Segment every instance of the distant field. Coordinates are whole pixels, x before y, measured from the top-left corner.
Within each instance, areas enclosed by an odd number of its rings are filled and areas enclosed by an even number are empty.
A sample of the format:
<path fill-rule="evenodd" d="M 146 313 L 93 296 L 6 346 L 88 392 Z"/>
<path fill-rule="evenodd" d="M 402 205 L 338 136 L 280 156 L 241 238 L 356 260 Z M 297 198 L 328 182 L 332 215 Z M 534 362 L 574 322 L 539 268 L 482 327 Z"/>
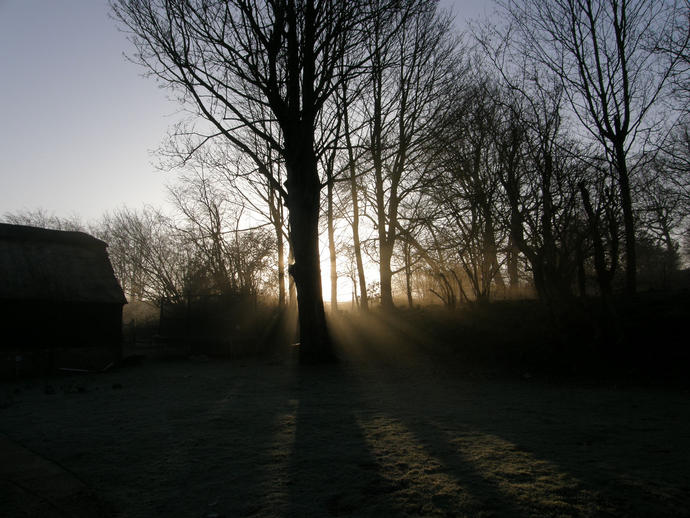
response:
<path fill-rule="evenodd" d="M 0 384 L 0 432 L 65 467 L 88 484 L 123 517 L 282 516 L 510 516 L 690 516 L 690 398 L 687 390 L 624 388 L 603 384 L 547 383 L 531 377 L 508 379 L 470 370 L 460 374 L 435 361 L 414 356 L 407 345 L 389 341 L 375 349 L 351 331 L 342 366 L 300 368 L 292 352 L 268 360 L 147 362 L 110 373 Z"/>

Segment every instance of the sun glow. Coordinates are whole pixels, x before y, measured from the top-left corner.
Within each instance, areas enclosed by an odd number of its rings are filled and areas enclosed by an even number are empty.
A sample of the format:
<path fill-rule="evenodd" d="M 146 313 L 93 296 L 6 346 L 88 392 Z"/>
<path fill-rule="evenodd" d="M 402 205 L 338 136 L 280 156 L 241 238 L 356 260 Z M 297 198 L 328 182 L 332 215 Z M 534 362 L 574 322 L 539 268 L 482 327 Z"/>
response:
<path fill-rule="evenodd" d="M 354 297 L 352 280 L 342 275 L 338 275 L 337 294 L 337 302 L 344 304 L 351 303 Z M 330 271 L 330 265 L 328 261 L 324 265 L 322 260 L 321 268 L 322 295 L 324 302 L 332 302 Z M 336 264 L 338 264 L 338 260 L 336 258 Z M 357 294 L 359 297 L 359 289 Z"/>
<path fill-rule="evenodd" d="M 355 287 L 352 277 L 356 278 L 356 267 L 351 267 L 352 273 L 347 270 L 351 260 L 347 257 L 342 255 L 336 255 L 336 268 L 338 273 L 337 294 L 337 302 L 340 304 L 351 304 L 355 298 L 355 288 L 358 299 L 360 295 L 359 284 Z M 322 246 L 320 256 L 321 281 L 322 285 L 322 295 L 324 302 L 332 302 L 330 270 L 330 258 L 327 246 Z M 369 283 L 378 279 L 378 269 L 375 263 L 366 257 L 363 257 L 366 282 Z"/>

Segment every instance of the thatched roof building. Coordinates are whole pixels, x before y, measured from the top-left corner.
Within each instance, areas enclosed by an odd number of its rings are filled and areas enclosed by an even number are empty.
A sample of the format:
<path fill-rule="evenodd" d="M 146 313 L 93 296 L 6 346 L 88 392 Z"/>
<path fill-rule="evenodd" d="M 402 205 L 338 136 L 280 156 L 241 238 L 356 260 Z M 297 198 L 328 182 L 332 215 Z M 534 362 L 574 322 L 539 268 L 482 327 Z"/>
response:
<path fill-rule="evenodd" d="M 0 351 L 14 362 L 26 362 L 30 356 L 33 363 L 48 362 L 47 367 L 59 367 L 66 362 L 85 366 L 107 360 L 118 353 L 120 347 L 122 306 L 127 302 L 114 274 L 106 250 L 106 243 L 82 232 L 69 232 L 0 223 L 0 332 L 4 337 Z M 111 351 L 103 359 L 95 351 Z M 75 357 L 74 349 L 80 349 Z"/>
<path fill-rule="evenodd" d="M 126 300 L 115 277 L 106 252 L 106 243 L 85 233 L 51 230 L 25 226 L 0 224 L 0 271 L 4 274 L 0 279 L 0 299 L 7 300 L 62 301 L 124 304 Z"/>

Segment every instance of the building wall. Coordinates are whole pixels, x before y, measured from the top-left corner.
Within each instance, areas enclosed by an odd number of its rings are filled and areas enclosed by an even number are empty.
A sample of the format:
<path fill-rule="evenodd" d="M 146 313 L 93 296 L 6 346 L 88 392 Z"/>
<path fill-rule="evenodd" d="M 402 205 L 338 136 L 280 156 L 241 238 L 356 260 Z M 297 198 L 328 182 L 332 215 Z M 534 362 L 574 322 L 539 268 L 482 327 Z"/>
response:
<path fill-rule="evenodd" d="M 45 374 L 65 367 L 90 370 L 97 370 L 121 358 L 122 304 L 110 304 L 54 302 L 5 301 L 0 304 L 0 360 L 3 364 L 0 368 L 0 376 L 7 377 L 22 374 Z"/>

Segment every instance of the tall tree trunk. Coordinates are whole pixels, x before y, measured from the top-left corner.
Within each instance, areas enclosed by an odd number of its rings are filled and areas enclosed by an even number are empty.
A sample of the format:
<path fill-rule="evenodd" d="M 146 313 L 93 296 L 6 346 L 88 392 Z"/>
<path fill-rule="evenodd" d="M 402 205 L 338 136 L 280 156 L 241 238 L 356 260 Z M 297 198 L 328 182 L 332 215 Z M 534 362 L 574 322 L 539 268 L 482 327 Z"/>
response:
<path fill-rule="evenodd" d="M 375 187 L 377 222 L 377 227 L 379 243 L 379 267 L 380 281 L 381 303 L 382 307 L 387 310 L 393 308 L 392 291 L 392 275 L 390 263 L 392 256 L 392 247 L 389 243 L 386 229 L 387 215 L 384 195 L 385 189 L 383 173 L 381 138 L 381 126 L 380 113 L 376 112 L 374 119 L 374 143 L 373 156 L 375 179 Z M 375 104 L 380 110 L 380 99 L 376 98 Z"/>
<path fill-rule="evenodd" d="M 386 229 L 387 223 L 384 195 L 385 188 L 380 153 L 380 148 L 377 149 L 374 154 L 375 185 L 378 239 L 379 239 L 379 268 L 380 280 L 381 302 L 382 307 L 387 310 L 393 308 L 392 291 L 392 280 L 391 261 L 393 248 L 389 241 Z"/>
<path fill-rule="evenodd" d="M 374 66 L 372 70 L 372 80 L 374 104 L 373 113 L 373 121 L 371 139 L 371 149 L 375 181 L 374 187 L 375 191 L 378 239 L 379 243 L 379 263 L 381 304 L 383 308 L 388 310 L 393 308 L 392 293 L 392 274 L 390 264 L 392 253 L 392 248 L 389 244 L 387 232 L 385 193 L 383 162 L 383 115 L 382 111 L 383 67 L 381 60 L 380 49 L 377 48 L 374 55 Z"/>
<path fill-rule="evenodd" d="M 405 273 L 406 291 L 408 303 L 409 308 L 413 308 L 413 302 L 411 284 L 411 247 L 409 243 L 405 243 L 404 246 Z"/>
<path fill-rule="evenodd" d="M 329 180 L 327 188 L 327 227 L 329 251 L 330 263 L 331 300 L 331 309 L 337 310 L 337 289 L 338 279 L 337 272 L 336 251 L 334 233 L 333 195 L 333 182 Z"/>
<path fill-rule="evenodd" d="M 554 211 L 552 193 L 553 158 L 547 145 L 543 145 L 541 153 L 544 161 L 541 171 L 541 181 L 542 201 L 541 230 L 543 246 L 541 255 L 543 268 L 542 272 L 543 286 L 547 299 L 552 303 L 557 301 L 558 295 L 557 284 L 559 280 L 556 270 L 555 265 L 556 260 L 555 241 L 553 233 L 553 215 Z"/>
<path fill-rule="evenodd" d="M 288 275 L 288 300 L 290 306 L 296 306 L 297 302 L 297 298 L 295 284 L 294 279 L 292 275 Z M 293 250 L 291 245 L 289 249 L 288 260 L 288 272 L 294 263 L 294 255 Z"/>
<path fill-rule="evenodd" d="M 386 310 L 393 309 L 394 306 L 392 296 L 392 276 L 391 263 L 393 248 L 384 238 L 380 245 L 380 280 L 381 302 L 382 308 Z"/>
<path fill-rule="evenodd" d="M 290 228 L 290 240 L 295 260 L 291 268 L 291 274 L 294 279 L 297 293 L 300 336 L 300 362 L 305 363 L 324 363 L 336 360 L 326 321 L 322 293 L 319 251 L 319 221 L 321 184 L 318 171 L 318 160 L 315 150 L 315 79 L 317 75 L 315 48 L 316 13 L 314 1 L 307 0 L 304 11 L 303 34 L 298 34 L 298 13 L 293 2 L 288 2 L 287 21 L 287 64 L 290 72 L 286 81 L 287 112 L 279 115 L 281 128 L 283 132 L 285 165 L 287 174 L 286 186 Z"/>
<path fill-rule="evenodd" d="M 285 274 L 285 256 L 283 227 L 284 219 L 282 208 L 282 203 L 279 197 L 275 195 L 275 191 L 273 187 L 269 185 L 269 209 L 271 212 L 271 217 L 276 235 L 278 267 L 278 287 L 279 295 L 278 304 L 281 309 L 285 307 L 286 303 Z"/>
<path fill-rule="evenodd" d="M 616 162 L 623 214 L 625 238 L 626 262 L 626 294 L 629 296 L 634 296 L 637 289 L 637 276 L 636 243 L 634 217 L 629 177 L 624 146 L 624 142 L 615 142 L 615 146 Z"/>
<path fill-rule="evenodd" d="M 353 214 L 352 230 L 353 234 L 353 243 L 356 262 L 360 293 L 361 307 L 362 310 L 367 311 L 369 306 L 365 274 L 363 264 L 361 248 L 361 244 L 359 236 L 359 208 L 357 198 L 357 191 L 355 178 L 353 170 L 352 175 Z"/>
<path fill-rule="evenodd" d="M 519 281 L 518 270 L 518 262 L 519 252 L 518 248 L 514 243 L 514 239 L 511 232 L 509 237 L 508 248 L 507 268 L 509 287 L 510 292 L 512 296 L 517 289 Z"/>
<path fill-rule="evenodd" d="M 378 153 L 374 154 L 375 183 L 377 222 L 377 227 L 379 243 L 379 264 L 381 305 L 383 309 L 390 310 L 394 308 L 392 296 L 392 278 L 391 261 L 393 253 L 393 243 L 395 229 L 392 226 L 392 221 L 389 216 L 393 214 L 390 206 L 387 214 L 384 195 L 385 189 L 383 174 L 383 168 L 380 151 L 380 147 L 377 146 Z M 388 204 L 393 204 L 392 193 Z"/>
<path fill-rule="evenodd" d="M 360 237 L 359 236 L 359 214 L 358 189 L 356 176 L 355 159 L 350 135 L 349 120 L 347 108 L 344 108 L 343 118 L 345 130 L 345 136 L 348 155 L 350 178 L 350 189 L 353 208 L 352 230 L 354 251 L 361 297 L 361 310 L 368 311 L 368 297 L 362 257 Z"/>
<path fill-rule="evenodd" d="M 317 161 L 310 142 L 307 138 L 307 145 L 303 144 L 299 155 L 286 161 L 288 179 L 286 183 L 288 194 L 287 203 L 289 211 L 290 237 L 295 262 L 291 265 L 290 272 L 294 280 L 297 293 L 300 337 L 300 361 L 304 363 L 321 363 L 331 361 L 335 359 L 325 317 L 322 293 L 318 240 L 318 229 L 320 198 L 320 187 L 317 170 Z"/>
<path fill-rule="evenodd" d="M 278 305 L 281 309 L 285 307 L 286 303 L 285 274 L 284 242 L 282 228 L 276 230 L 277 243 L 278 253 L 278 273 L 279 295 Z"/>

